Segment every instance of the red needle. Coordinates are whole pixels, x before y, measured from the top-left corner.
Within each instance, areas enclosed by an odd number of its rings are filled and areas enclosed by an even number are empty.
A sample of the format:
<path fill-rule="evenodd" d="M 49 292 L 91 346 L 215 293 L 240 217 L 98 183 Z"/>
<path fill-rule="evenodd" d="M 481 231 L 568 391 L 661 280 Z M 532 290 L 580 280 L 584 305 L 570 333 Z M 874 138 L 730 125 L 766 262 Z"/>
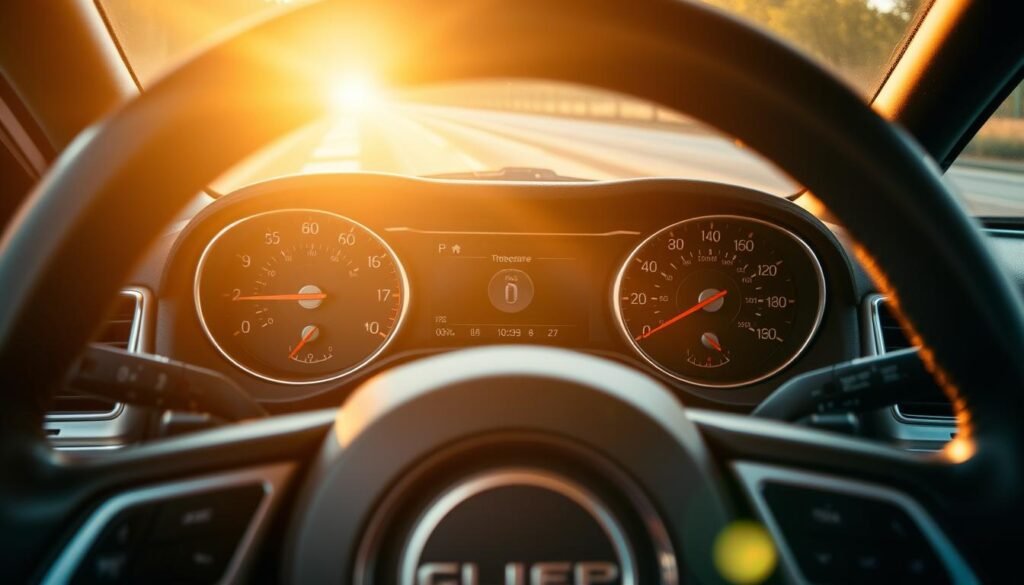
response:
<path fill-rule="evenodd" d="M 295 294 L 261 295 L 245 296 L 234 297 L 234 301 L 283 301 L 322 300 L 327 298 L 326 293 L 297 293 Z"/>
<path fill-rule="evenodd" d="M 706 336 L 702 339 L 705 341 L 715 349 L 720 352 L 723 352 L 722 348 L 718 342 L 714 338 L 710 336 Z"/>
<path fill-rule="evenodd" d="M 646 333 L 636 337 L 635 340 L 638 341 L 645 339 L 709 305 L 727 294 L 728 290 L 722 290 L 715 294 L 689 308 L 672 318 L 664 322 Z"/>
<path fill-rule="evenodd" d="M 310 328 L 308 332 L 304 336 L 294 349 L 293 349 L 289 355 L 289 359 L 293 359 L 306 343 L 315 335 L 318 330 L 316 326 Z"/>

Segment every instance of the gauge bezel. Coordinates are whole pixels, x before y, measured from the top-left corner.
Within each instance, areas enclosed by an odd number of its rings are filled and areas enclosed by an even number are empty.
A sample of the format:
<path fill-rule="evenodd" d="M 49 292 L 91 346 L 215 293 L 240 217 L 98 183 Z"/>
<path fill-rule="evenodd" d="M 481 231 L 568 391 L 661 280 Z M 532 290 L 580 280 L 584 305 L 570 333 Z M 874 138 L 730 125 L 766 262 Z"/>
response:
<path fill-rule="evenodd" d="M 820 328 L 824 315 L 826 300 L 826 282 L 821 263 L 811 247 L 800 237 L 790 230 L 760 218 L 731 214 L 711 214 L 684 219 L 666 226 L 650 234 L 632 249 L 618 269 L 612 290 L 611 301 L 616 323 L 620 333 L 637 355 L 656 370 L 680 382 L 699 387 L 717 389 L 739 388 L 756 384 L 772 377 L 788 367 L 804 353 Z M 639 345 L 630 333 L 625 321 L 620 301 L 620 293 L 625 272 L 638 253 L 659 236 L 684 224 L 708 220 L 739 220 L 757 223 L 782 234 L 796 243 L 809 259 L 818 285 L 818 300 L 815 317 L 811 328 L 796 350 L 782 364 L 759 376 L 735 382 L 725 383 L 708 382 L 679 374 L 660 364 L 646 353 Z"/>
<path fill-rule="evenodd" d="M 193 282 L 193 301 L 200 326 L 207 338 L 218 352 L 229 362 L 242 371 L 262 380 L 274 383 L 293 386 L 305 386 L 330 382 L 344 378 L 368 366 L 388 348 L 401 330 L 408 312 L 411 287 L 402 261 L 385 239 L 376 232 L 360 222 L 346 216 L 327 210 L 312 208 L 280 208 L 261 212 L 244 216 L 230 223 L 218 231 L 204 247 L 196 266 Z M 400 310 L 394 326 L 383 343 L 363 360 L 341 371 L 310 380 L 301 380 L 282 378 L 264 374 L 245 365 L 236 359 L 222 347 L 208 326 L 203 311 L 200 290 L 200 283 L 208 256 L 211 250 L 222 237 L 243 223 L 266 216 L 292 212 L 324 214 L 348 222 L 364 231 L 377 241 L 392 258 L 397 268 L 403 290 Z"/>

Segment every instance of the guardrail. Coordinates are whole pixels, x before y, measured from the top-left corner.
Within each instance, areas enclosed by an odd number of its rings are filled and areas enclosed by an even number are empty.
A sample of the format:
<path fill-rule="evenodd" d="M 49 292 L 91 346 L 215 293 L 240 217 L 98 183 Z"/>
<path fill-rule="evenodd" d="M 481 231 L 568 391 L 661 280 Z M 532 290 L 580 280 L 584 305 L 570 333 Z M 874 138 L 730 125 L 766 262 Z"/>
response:
<path fill-rule="evenodd" d="M 588 88 L 540 82 L 514 82 L 492 81 L 465 83 L 450 86 L 417 90 L 402 96 L 413 101 L 443 105 L 603 120 L 686 126 L 697 124 L 693 119 L 649 102 L 610 92 Z"/>

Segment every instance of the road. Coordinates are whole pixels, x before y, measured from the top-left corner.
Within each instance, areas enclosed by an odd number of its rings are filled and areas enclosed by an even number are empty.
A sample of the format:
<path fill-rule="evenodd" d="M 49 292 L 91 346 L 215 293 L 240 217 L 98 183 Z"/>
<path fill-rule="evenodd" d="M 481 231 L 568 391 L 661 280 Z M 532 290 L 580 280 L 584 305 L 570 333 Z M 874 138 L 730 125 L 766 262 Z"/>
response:
<path fill-rule="evenodd" d="M 751 152 L 734 143 L 707 132 L 670 129 L 666 127 L 533 114 L 421 105 L 391 105 L 353 114 L 339 115 L 307 126 L 250 158 L 214 186 L 224 192 L 256 180 L 299 172 L 380 171 L 419 176 L 453 172 L 493 170 L 509 166 L 543 167 L 568 176 L 592 179 L 662 176 L 729 182 L 777 194 L 788 194 L 796 188 L 793 183 Z M 1024 215 L 1024 173 L 957 164 L 948 174 L 970 211 L 978 215 Z"/>

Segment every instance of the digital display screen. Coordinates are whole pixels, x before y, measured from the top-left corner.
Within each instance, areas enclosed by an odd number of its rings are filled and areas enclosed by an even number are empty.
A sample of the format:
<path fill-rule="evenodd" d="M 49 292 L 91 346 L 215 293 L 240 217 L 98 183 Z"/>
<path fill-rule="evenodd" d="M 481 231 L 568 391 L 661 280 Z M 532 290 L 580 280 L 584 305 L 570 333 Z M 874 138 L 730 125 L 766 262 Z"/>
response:
<path fill-rule="evenodd" d="M 428 299 L 424 299 L 429 310 L 429 336 L 441 342 L 456 344 L 491 343 L 522 343 L 568 345 L 585 342 L 588 338 L 588 318 L 593 291 L 589 289 L 588 260 L 578 242 L 558 237 L 460 235 L 447 238 L 437 238 L 431 243 L 433 256 Z"/>

